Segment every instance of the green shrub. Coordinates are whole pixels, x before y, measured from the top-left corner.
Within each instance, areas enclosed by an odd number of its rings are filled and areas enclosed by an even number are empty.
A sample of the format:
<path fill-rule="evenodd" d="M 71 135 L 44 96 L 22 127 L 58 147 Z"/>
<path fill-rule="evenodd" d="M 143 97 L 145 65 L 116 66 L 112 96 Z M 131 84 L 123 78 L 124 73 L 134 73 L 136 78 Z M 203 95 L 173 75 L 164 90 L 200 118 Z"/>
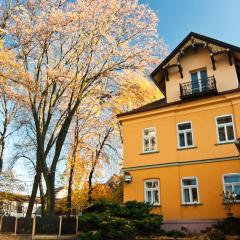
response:
<path fill-rule="evenodd" d="M 83 235 L 81 240 L 95 239 L 104 240 L 130 240 L 134 239 L 136 235 L 154 235 L 159 234 L 164 230 L 161 230 L 162 220 L 162 216 L 150 214 L 150 210 L 153 209 L 151 205 L 134 201 L 130 201 L 125 204 L 114 203 L 107 201 L 101 200 L 88 208 L 85 215 L 79 218 L 79 229 L 87 233 Z M 97 230 L 97 235 L 92 232 Z"/>
<path fill-rule="evenodd" d="M 89 213 L 85 215 L 79 217 L 79 230 L 85 231 L 89 231 L 96 230 L 100 227 L 103 220 L 101 215 L 96 213 Z"/>
<path fill-rule="evenodd" d="M 101 240 L 101 237 L 99 232 L 94 232 L 91 231 L 84 233 L 80 236 L 79 240 Z"/>
<path fill-rule="evenodd" d="M 101 236 L 103 240 L 107 239 L 108 240 L 131 240 L 135 238 L 136 232 L 135 226 L 129 223 L 128 222 L 128 221 L 120 219 L 115 219 L 117 220 L 112 220 L 108 222 L 102 224 L 100 232 L 101 232 Z"/>
<path fill-rule="evenodd" d="M 100 200 L 97 202 L 93 204 L 95 205 L 93 205 L 86 210 L 87 214 L 89 212 L 110 212 L 115 211 L 115 210 L 120 208 L 120 204 L 116 202 L 112 202 L 105 200 Z"/>
<path fill-rule="evenodd" d="M 154 214 L 150 215 L 147 217 L 141 220 L 136 220 L 135 219 L 134 224 L 137 230 L 139 236 L 140 235 L 155 235 L 159 234 L 163 232 L 161 229 L 162 223 L 162 216 L 158 215 L 152 215 Z"/>
<path fill-rule="evenodd" d="M 224 221 L 219 222 L 215 225 L 213 227 L 223 232 L 228 235 L 240 235 L 240 218 L 230 217 L 223 220 Z"/>
<path fill-rule="evenodd" d="M 211 230 L 207 232 L 207 236 L 211 239 L 209 240 L 224 240 L 226 239 L 225 234 L 221 231 L 214 228 L 212 229 Z"/>
<path fill-rule="evenodd" d="M 121 206 L 120 208 L 116 208 L 113 210 L 113 214 L 116 216 L 129 219 L 137 219 L 139 220 L 144 218 L 148 216 L 152 207 L 152 206 L 147 203 L 145 203 L 134 201 L 128 201 L 130 202 L 126 202 L 125 205 Z"/>
<path fill-rule="evenodd" d="M 167 231 L 166 234 L 168 237 L 178 238 L 185 237 L 186 237 L 186 234 L 184 232 L 177 230 L 169 230 L 171 231 Z"/>

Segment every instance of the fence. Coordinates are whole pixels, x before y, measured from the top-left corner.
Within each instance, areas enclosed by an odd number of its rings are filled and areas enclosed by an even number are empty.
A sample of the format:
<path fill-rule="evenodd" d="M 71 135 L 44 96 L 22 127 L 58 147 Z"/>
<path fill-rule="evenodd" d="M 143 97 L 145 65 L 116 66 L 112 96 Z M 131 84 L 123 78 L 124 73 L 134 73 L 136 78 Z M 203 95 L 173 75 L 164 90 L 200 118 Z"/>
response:
<path fill-rule="evenodd" d="M 32 239 L 36 239 L 42 235 L 47 235 L 52 237 L 50 238 L 61 238 L 61 236 L 70 236 L 77 235 L 78 231 L 78 217 L 52 216 L 54 217 L 39 217 L 29 218 L 6 216 L 0 216 L 0 233 L 11 233 L 16 235 L 19 234 L 32 234 Z"/>

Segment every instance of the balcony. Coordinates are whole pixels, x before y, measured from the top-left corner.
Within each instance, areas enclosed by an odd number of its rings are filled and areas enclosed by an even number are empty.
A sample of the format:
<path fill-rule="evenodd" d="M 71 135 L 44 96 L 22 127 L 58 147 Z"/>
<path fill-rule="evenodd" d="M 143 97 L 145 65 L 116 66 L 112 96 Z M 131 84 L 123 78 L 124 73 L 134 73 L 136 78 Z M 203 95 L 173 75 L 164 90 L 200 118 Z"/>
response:
<path fill-rule="evenodd" d="M 180 89 L 181 99 L 186 99 L 199 96 L 214 94 L 217 94 L 216 81 L 214 76 L 211 76 L 206 78 L 194 81 L 184 83 L 180 84 Z"/>

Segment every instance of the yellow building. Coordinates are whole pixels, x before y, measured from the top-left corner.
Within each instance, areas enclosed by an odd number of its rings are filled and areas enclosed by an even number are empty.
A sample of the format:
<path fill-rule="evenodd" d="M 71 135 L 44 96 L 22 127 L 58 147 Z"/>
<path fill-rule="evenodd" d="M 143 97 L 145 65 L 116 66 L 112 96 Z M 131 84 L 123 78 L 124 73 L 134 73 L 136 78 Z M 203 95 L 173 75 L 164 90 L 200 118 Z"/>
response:
<path fill-rule="evenodd" d="M 240 216 L 240 159 L 237 140 L 240 136 L 240 48 L 211 38 L 194 33 L 190 33 L 151 74 L 151 78 L 164 94 L 165 98 L 129 112 L 121 114 L 118 117 L 123 127 L 124 157 L 124 172 L 131 181 L 124 183 L 124 201 L 134 200 L 154 203 L 154 212 L 163 215 L 165 228 L 179 228 L 183 226 L 194 230 L 198 230 L 210 225 L 220 219 L 226 217 L 225 204 L 221 195 L 223 191 L 236 193 L 236 201 L 232 208 L 233 216 Z"/>

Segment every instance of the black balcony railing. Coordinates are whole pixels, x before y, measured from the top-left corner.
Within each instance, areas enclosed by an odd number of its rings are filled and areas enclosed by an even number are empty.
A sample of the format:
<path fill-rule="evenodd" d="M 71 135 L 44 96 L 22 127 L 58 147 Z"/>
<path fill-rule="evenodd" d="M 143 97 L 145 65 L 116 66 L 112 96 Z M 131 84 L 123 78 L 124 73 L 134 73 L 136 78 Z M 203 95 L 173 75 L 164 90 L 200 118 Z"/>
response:
<path fill-rule="evenodd" d="M 216 82 L 215 77 L 213 76 L 194 81 L 184 83 L 180 84 L 180 89 L 181 99 L 191 98 L 192 97 L 210 94 L 213 93 L 217 93 Z"/>

